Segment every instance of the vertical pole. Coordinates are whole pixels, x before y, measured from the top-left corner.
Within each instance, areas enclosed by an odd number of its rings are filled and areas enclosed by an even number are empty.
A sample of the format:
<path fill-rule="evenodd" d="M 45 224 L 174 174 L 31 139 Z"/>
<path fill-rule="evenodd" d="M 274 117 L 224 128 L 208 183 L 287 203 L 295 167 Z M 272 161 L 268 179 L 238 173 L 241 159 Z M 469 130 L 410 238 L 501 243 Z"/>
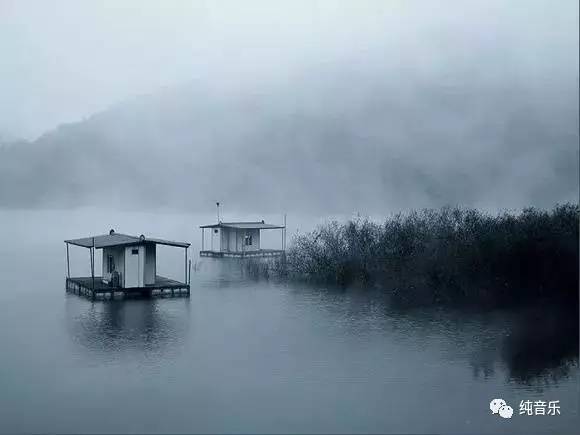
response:
<path fill-rule="evenodd" d="M 187 271 L 188 259 L 188 248 L 185 248 L 185 260 L 184 277 L 184 283 L 188 284 L 187 283 L 188 279 Z"/>
<path fill-rule="evenodd" d="M 217 210 L 217 222 L 219 225 L 220 219 L 219 211 L 220 203 L 218 202 L 216 202 Z"/>
<path fill-rule="evenodd" d="M 201 249 L 203 252 L 204 248 L 204 230 L 206 229 L 202 228 L 201 230 L 202 234 L 201 248 L 203 249 Z"/>
<path fill-rule="evenodd" d="M 190 258 L 189 263 L 189 274 L 187 284 L 190 285 L 191 279 L 191 267 L 192 263 Z"/>
<path fill-rule="evenodd" d="M 286 248 L 286 230 L 287 222 L 286 224 L 287 218 L 286 220 L 287 216 L 285 212 L 284 216 L 284 220 L 283 237 L 283 249 L 285 252 Z"/>
<path fill-rule="evenodd" d="M 94 259 L 95 261 L 94 252 L 94 236 L 92 239 L 92 245 L 93 245 L 91 249 L 91 260 L 92 258 L 91 267 L 92 284 L 93 294 L 94 292 Z"/>
<path fill-rule="evenodd" d="M 66 244 L 67 268 L 67 277 L 70 278 L 70 271 L 69 254 L 69 245 L 67 242 Z"/>

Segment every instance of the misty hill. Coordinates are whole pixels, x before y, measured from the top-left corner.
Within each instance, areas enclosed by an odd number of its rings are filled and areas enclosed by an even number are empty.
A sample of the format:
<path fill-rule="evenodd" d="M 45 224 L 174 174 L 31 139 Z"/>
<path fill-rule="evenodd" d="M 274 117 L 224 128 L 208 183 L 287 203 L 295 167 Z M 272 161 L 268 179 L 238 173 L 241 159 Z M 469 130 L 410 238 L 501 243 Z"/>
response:
<path fill-rule="evenodd" d="M 165 207 L 205 210 L 216 200 L 226 202 L 231 209 L 270 211 L 377 212 L 410 207 L 435 207 L 447 204 L 488 207 L 552 206 L 555 202 L 578 199 L 578 95 L 556 80 L 538 86 L 501 82 L 482 75 L 431 78 L 429 82 L 416 76 L 394 79 L 346 68 L 339 73 L 321 70 L 282 82 L 261 83 L 240 90 L 230 84 L 193 83 L 126 101 L 80 122 L 63 125 L 32 142 L 6 144 L 0 147 L 0 207 L 109 205 L 116 207 Z"/>

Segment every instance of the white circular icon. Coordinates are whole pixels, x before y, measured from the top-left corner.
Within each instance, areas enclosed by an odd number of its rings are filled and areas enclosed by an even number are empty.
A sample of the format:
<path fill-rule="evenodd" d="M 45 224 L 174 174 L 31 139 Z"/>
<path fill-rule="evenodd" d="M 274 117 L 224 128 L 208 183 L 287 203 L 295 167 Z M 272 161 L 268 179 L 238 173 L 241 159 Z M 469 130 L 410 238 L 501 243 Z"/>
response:
<path fill-rule="evenodd" d="M 506 402 L 502 399 L 493 399 L 490 403 L 489 407 L 492 412 L 492 414 L 497 414 L 499 411 L 501 407 L 506 405 Z"/>
<path fill-rule="evenodd" d="M 504 418 L 508 419 L 512 417 L 513 413 L 513 410 L 511 406 L 507 405 L 503 405 L 499 410 L 499 415 Z"/>

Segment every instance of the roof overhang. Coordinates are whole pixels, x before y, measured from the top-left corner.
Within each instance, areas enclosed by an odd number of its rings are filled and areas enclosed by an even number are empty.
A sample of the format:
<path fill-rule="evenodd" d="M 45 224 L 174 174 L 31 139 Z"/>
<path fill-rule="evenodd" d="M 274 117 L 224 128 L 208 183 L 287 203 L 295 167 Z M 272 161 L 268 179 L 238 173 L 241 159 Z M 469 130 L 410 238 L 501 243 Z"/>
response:
<path fill-rule="evenodd" d="M 189 248 L 190 244 L 185 242 L 179 242 L 155 238 L 149 238 L 142 236 L 138 237 L 114 232 L 109 234 L 86 237 L 82 238 L 65 240 L 65 243 L 88 248 L 94 248 L 99 249 L 107 247 L 124 246 L 144 244 L 158 244 L 185 248 Z"/>
<path fill-rule="evenodd" d="M 242 229 L 277 229 L 281 229 L 285 228 L 284 226 L 268 224 L 263 222 L 220 222 L 220 223 L 205 225 L 201 225 L 200 228 L 219 228 Z"/>
<path fill-rule="evenodd" d="M 172 241 L 156 238 L 145 238 L 144 243 L 152 243 L 160 245 L 164 245 L 177 247 L 181 247 L 186 248 L 190 246 L 190 243 L 184 242 Z"/>

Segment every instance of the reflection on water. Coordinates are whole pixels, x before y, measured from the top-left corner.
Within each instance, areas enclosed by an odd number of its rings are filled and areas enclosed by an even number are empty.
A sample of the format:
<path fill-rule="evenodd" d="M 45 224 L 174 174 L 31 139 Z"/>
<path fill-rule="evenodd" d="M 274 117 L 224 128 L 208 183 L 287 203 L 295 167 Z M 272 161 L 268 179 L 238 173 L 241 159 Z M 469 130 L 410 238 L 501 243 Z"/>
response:
<path fill-rule="evenodd" d="M 244 265 L 245 260 L 233 258 L 219 258 L 221 259 L 203 257 L 196 261 L 195 267 L 192 273 L 192 278 L 196 285 L 205 287 L 220 288 L 236 287 L 250 285 L 258 280 L 258 277 L 248 273 L 248 269 Z M 256 258 L 251 261 L 261 261 Z"/>
<path fill-rule="evenodd" d="M 579 336 L 577 307 L 558 307 L 542 306 L 529 308 L 519 315 L 509 335 L 502 340 L 501 347 L 501 356 L 508 368 L 510 380 L 525 384 L 538 384 L 555 383 L 570 376 L 573 370 L 578 368 Z"/>
<path fill-rule="evenodd" d="M 498 364 L 506 368 L 506 381 L 529 386 L 539 386 L 556 383 L 573 375 L 578 366 L 578 312 L 561 307 L 540 306 L 542 307 L 529 307 L 509 316 L 510 320 L 503 329 L 498 331 L 496 336 L 479 337 L 478 346 L 470 361 L 474 377 L 486 379 L 494 377 Z"/>
<path fill-rule="evenodd" d="M 169 371 L 170 384 L 160 387 L 167 394 L 180 396 L 176 410 L 184 397 L 205 413 L 191 421 L 167 420 L 159 427 L 180 430 L 195 428 L 208 432 L 230 432 L 241 427 L 250 431 L 272 431 L 275 427 L 293 428 L 299 431 L 339 431 L 342 426 L 356 431 L 427 431 L 434 427 L 441 431 L 479 432 L 483 424 L 499 424 L 497 419 L 488 422 L 487 403 L 496 394 L 513 403 L 525 399 L 554 398 L 550 388 L 559 387 L 557 399 L 564 400 L 567 414 L 558 427 L 567 428 L 576 419 L 573 386 L 578 376 L 578 351 L 573 314 L 564 316 L 561 309 L 545 307 L 514 312 L 485 312 L 454 309 L 393 307 L 382 292 L 368 289 L 323 288 L 243 279 L 241 268 L 234 262 L 226 262 L 201 269 L 192 281 L 192 299 L 121 300 L 90 302 L 72 295 L 65 296 L 68 337 L 90 360 L 122 367 L 137 362 L 139 370 Z M 411 415 L 405 416 L 404 409 L 427 404 L 432 408 L 423 415 L 425 426 L 414 424 Z M 446 399 L 454 402 L 469 419 L 455 419 L 444 416 Z M 399 417 L 386 419 L 378 404 L 385 402 Z M 518 420 L 518 430 L 537 430 L 535 422 Z M 153 381 L 137 377 L 139 389 Z M 502 425 L 488 429 L 492 432 L 504 432 Z M 323 412 L 315 403 L 324 403 L 328 411 Z M 284 404 L 278 408 L 267 408 L 278 401 Z M 307 422 L 293 427 L 297 418 Z M 130 384 L 124 377 L 116 381 Z M 135 400 L 132 392 L 125 400 Z M 534 394 L 524 388 L 535 387 Z"/>
<path fill-rule="evenodd" d="M 346 321 L 350 332 L 355 328 L 360 331 L 365 328 L 376 328 L 395 334 L 390 336 L 390 340 L 435 342 L 441 340 L 442 352 L 447 359 L 465 361 L 471 368 L 474 379 L 486 380 L 494 377 L 499 369 L 506 372 L 506 381 L 526 385 L 542 385 L 569 378 L 577 371 L 579 362 L 579 319 L 577 307 L 545 304 L 515 310 L 493 311 L 431 307 L 414 308 L 393 306 L 385 294 L 376 290 L 360 289 L 356 290 L 330 287 L 312 288 L 301 286 L 293 290 L 336 320 Z"/>
<path fill-rule="evenodd" d="M 88 303 L 86 310 L 78 310 L 78 301 L 70 301 L 77 296 L 68 294 L 66 303 L 68 331 L 73 341 L 81 345 L 88 351 L 99 354 L 106 355 L 113 353 L 121 353 L 130 354 L 136 352 L 147 354 L 153 354 L 173 350 L 184 343 L 189 326 L 189 317 L 174 313 L 175 309 L 184 307 L 188 310 L 189 299 L 181 298 L 170 301 L 166 299 L 137 299 L 100 301 Z"/>

